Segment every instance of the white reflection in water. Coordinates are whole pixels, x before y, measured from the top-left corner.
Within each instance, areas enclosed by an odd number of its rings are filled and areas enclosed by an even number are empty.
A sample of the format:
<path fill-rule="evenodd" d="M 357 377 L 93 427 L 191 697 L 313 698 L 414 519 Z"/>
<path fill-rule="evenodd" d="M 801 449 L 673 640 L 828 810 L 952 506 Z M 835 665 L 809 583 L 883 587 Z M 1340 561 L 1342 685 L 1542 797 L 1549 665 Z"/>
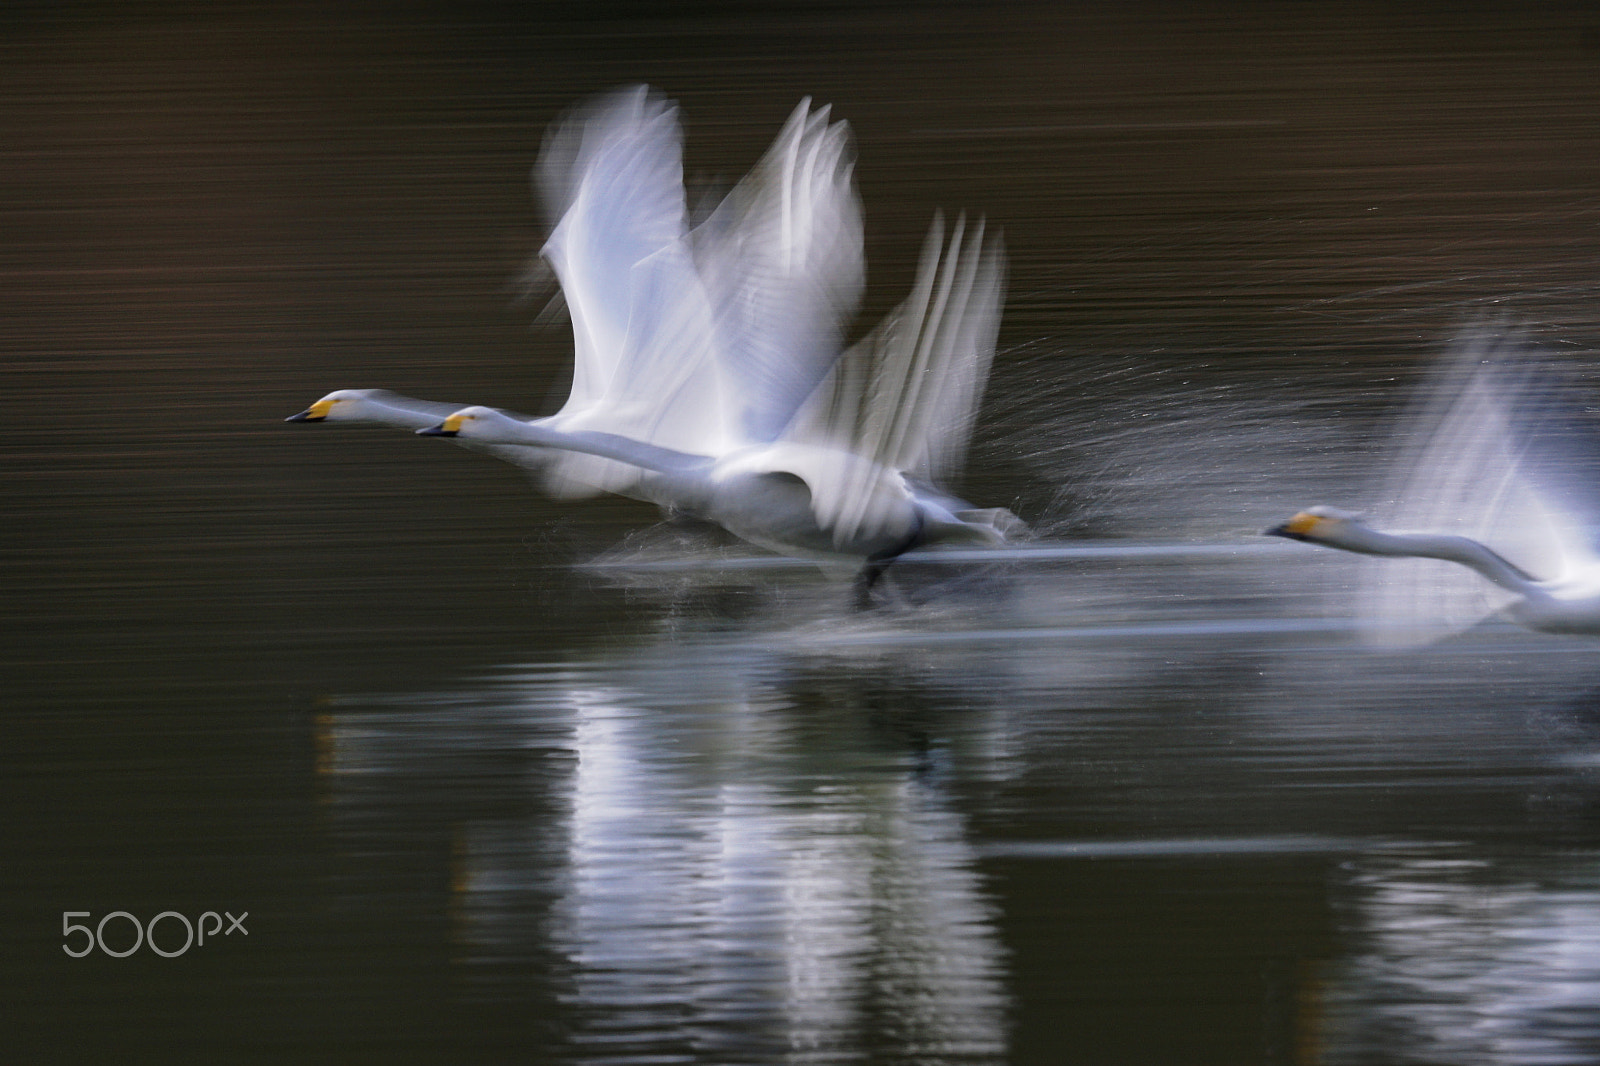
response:
<path fill-rule="evenodd" d="M 527 905 L 516 881 L 549 879 L 538 867 L 556 861 L 561 869 L 542 935 L 556 956 L 570 1036 L 586 1061 L 650 1061 L 671 1049 L 694 1055 L 722 1047 L 743 1057 L 805 1063 L 857 1058 L 869 1047 L 896 1061 L 998 1061 L 1004 1052 L 1007 1004 L 994 918 L 961 817 L 944 794 L 938 759 L 846 728 L 840 738 L 836 711 L 871 717 L 874 707 L 823 708 L 824 723 L 806 723 L 771 676 L 772 658 L 705 647 L 668 647 L 606 669 L 564 671 L 539 677 L 529 711 L 546 719 L 558 705 L 572 767 L 561 800 L 565 814 L 542 856 L 531 856 L 505 833 L 469 833 L 457 877 L 464 948 L 490 959 L 518 949 L 504 938 L 527 934 L 503 909 Z"/>
<path fill-rule="evenodd" d="M 685 751 L 649 718 L 608 694 L 578 691 L 573 697 L 576 769 L 570 792 L 569 881 L 551 932 L 573 965 L 571 1001 L 605 1026 L 646 1030 L 732 1018 L 773 1027 L 799 1062 L 811 1052 L 830 1058 L 887 1022 L 902 1053 L 937 1055 L 999 1053 L 1002 1043 L 998 950 L 960 821 L 926 780 L 913 773 L 846 775 L 820 772 L 786 780 L 747 780 L 750 769 L 785 757 L 782 738 L 761 725 L 757 708 L 725 704 L 718 729 L 703 733 L 700 751 Z"/>
<path fill-rule="evenodd" d="M 1487 1064 L 1593 1064 L 1600 1054 L 1600 887 L 1507 881 L 1486 862 L 1462 858 L 1376 856 L 1362 862 L 1352 880 L 1351 922 L 1360 945 L 1337 979 L 1330 1022 L 1336 1061 L 1369 1061 L 1376 1051 L 1388 1062 Z"/>

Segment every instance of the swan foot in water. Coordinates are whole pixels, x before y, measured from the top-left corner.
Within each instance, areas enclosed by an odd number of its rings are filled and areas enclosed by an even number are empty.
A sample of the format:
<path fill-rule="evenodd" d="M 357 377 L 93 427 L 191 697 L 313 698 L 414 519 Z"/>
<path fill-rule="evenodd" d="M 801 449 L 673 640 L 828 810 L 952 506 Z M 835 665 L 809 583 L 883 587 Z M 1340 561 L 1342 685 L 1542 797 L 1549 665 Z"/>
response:
<path fill-rule="evenodd" d="M 856 610 L 869 610 L 879 606 L 874 597 L 873 590 L 888 569 L 899 556 L 921 543 L 924 535 L 924 524 L 919 515 L 916 528 L 900 543 L 868 556 L 853 582 L 853 605 Z"/>
<path fill-rule="evenodd" d="M 884 559 L 869 559 L 856 576 L 853 583 L 853 596 L 852 603 L 855 610 L 860 611 L 870 610 L 879 606 L 873 594 L 873 590 L 894 560 L 892 556 Z"/>

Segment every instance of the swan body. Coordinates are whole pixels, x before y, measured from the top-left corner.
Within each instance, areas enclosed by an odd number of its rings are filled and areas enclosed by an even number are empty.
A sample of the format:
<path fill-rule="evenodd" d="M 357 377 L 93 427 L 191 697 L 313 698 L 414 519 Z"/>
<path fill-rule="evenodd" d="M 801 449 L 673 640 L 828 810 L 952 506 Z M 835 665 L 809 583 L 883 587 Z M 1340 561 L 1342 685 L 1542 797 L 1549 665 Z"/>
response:
<path fill-rule="evenodd" d="M 1542 364 L 1518 330 L 1480 324 L 1461 332 L 1406 420 L 1402 450 L 1385 494 L 1393 500 L 1389 516 L 1393 524 L 1427 532 L 1381 532 L 1353 513 L 1322 505 L 1300 512 L 1266 533 L 1365 555 L 1444 561 L 1455 566 L 1435 569 L 1426 563 L 1366 573 L 1364 608 L 1373 642 L 1394 646 L 1423 644 L 1464 628 L 1497 611 L 1532 630 L 1600 636 L 1600 554 L 1592 540 L 1600 530 L 1600 503 L 1592 487 L 1600 445 L 1585 428 L 1592 419 L 1572 408 L 1569 384 L 1555 368 Z M 1483 581 L 1456 579 L 1473 570 Z"/>
<path fill-rule="evenodd" d="M 600 97 L 557 126 L 546 140 L 535 179 L 556 223 L 542 253 L 556 273 L 575 333 L 573 379 L 565 405 L 549 418 L 530 419 L 487 407 L 458 408 L 367 389 L 333 392 L 289 421 L 370 421 L 448 437 L 535 471 L 549 491 L 564 496 L 614 492 L 708 519 L 750 542 L 786 553 L 864 559 L 867 586 L 900 551 L 929 542 L 998 542 L 1021 523 L 1003 509 L 979 510 L 936 487 L 959 470 L 995 345 L 1006 266 L 999 238 L 978 221 L 934 219 L 909 298 L 849 349 L 843 338 L 864 286 L 864 248 L 848 127 L 803 99 L 757 166 L 699 223 L 690 225 L 682 177 L 682 138 L 675 105 L 642 86 Z"/>
<path fill-rule="evenodd" d="M 936 491 L 923 490 L 904 475 L 854 453 L 828 447 L 784 442 L 744 447 L 718 457 L 689 454 L 603 432 L 554 429 L 540 420 L 522 421 L 486 407 L 468 407 L 449 416 L 440 425 L 419 430 L 419 434 L 501 446 L 523 445 L 569 451 L 636 466 L 647 473 L 639 479 L 640 491 L 666 508 L 714 522 L 744 540 L 784 553 L 820 557 L 847 556 L 885 562 L 913 547 L 942 543 L 991 544 L 1005 541 L 1005 523 L 993 512 L 976 510 Z"/>

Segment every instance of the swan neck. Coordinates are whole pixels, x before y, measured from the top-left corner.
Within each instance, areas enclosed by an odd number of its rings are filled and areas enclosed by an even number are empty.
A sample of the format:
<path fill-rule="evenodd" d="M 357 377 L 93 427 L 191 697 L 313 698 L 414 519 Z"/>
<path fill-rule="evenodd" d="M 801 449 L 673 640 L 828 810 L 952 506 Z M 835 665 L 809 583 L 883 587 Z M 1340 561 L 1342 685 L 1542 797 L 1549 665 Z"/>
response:
<path fill-rule="evenodd" d="M 416 430 L 437 424 L 438 416 L 432 412 L 410 409 L 396 405 L 383 399 L 370 398 L 365 401 L 371 420 L 399 427 Z"/>
<path fill-rule="evenodd" d="M 584 430 L 565 431 L 553 428 L 540 421 L 502 426 L 504 442 L 529 444 L 597 456 L 665 474 L 676 474 L 707 465 L 709 461 L 706 457 L 692 455 L 614 434 Z"/>
<path fill-rule="evenodd" d="M 1463 536 L 1432 534 L 1386 534 L 1371 530 L 1362 530 L 1360 538 L 1352 543 L 1352 547 L 1367 554 L 1432 558 L 1458 563 L 1474 570 L 1495 584 L 1510 591 L 1525 595 L 1539 591 L 1534 578 L 1479 542 Z"/>

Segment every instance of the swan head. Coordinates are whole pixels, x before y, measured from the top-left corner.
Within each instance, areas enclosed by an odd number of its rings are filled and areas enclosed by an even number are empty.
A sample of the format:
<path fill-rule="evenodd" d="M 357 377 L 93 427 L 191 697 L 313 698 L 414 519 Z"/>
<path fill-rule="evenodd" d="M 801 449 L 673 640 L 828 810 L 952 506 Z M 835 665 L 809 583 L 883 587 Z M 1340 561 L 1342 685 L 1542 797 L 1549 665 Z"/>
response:
<path fill-rule="evenodd" d="M 1339 546 L 1351 531 L 1365 529 L 1360 514 L 1324 505 L 1318 505 L 1297 513 L 1286 521 L 1264 531 L 1265 535 L 1279 536 L 1294 540 Z"/>
<path fill-rule="evenodd" d="M 471 406 L 452 413 L 439 425 L 417 430 L 418 435 L 430 436 L 471 438 L 491 435 L 500 424 L 510 421 L 504 414 L 491 408 L 480 406 Z"/>
<path fill-rule="evenodd" d="M 369 416 L 368 403 L 380 394 L 380 390 L 338 390 L 328 394 L 314 403 L 306 410 L 286 418 L 285 422 L 309 422 L 366 420 Z"/>

